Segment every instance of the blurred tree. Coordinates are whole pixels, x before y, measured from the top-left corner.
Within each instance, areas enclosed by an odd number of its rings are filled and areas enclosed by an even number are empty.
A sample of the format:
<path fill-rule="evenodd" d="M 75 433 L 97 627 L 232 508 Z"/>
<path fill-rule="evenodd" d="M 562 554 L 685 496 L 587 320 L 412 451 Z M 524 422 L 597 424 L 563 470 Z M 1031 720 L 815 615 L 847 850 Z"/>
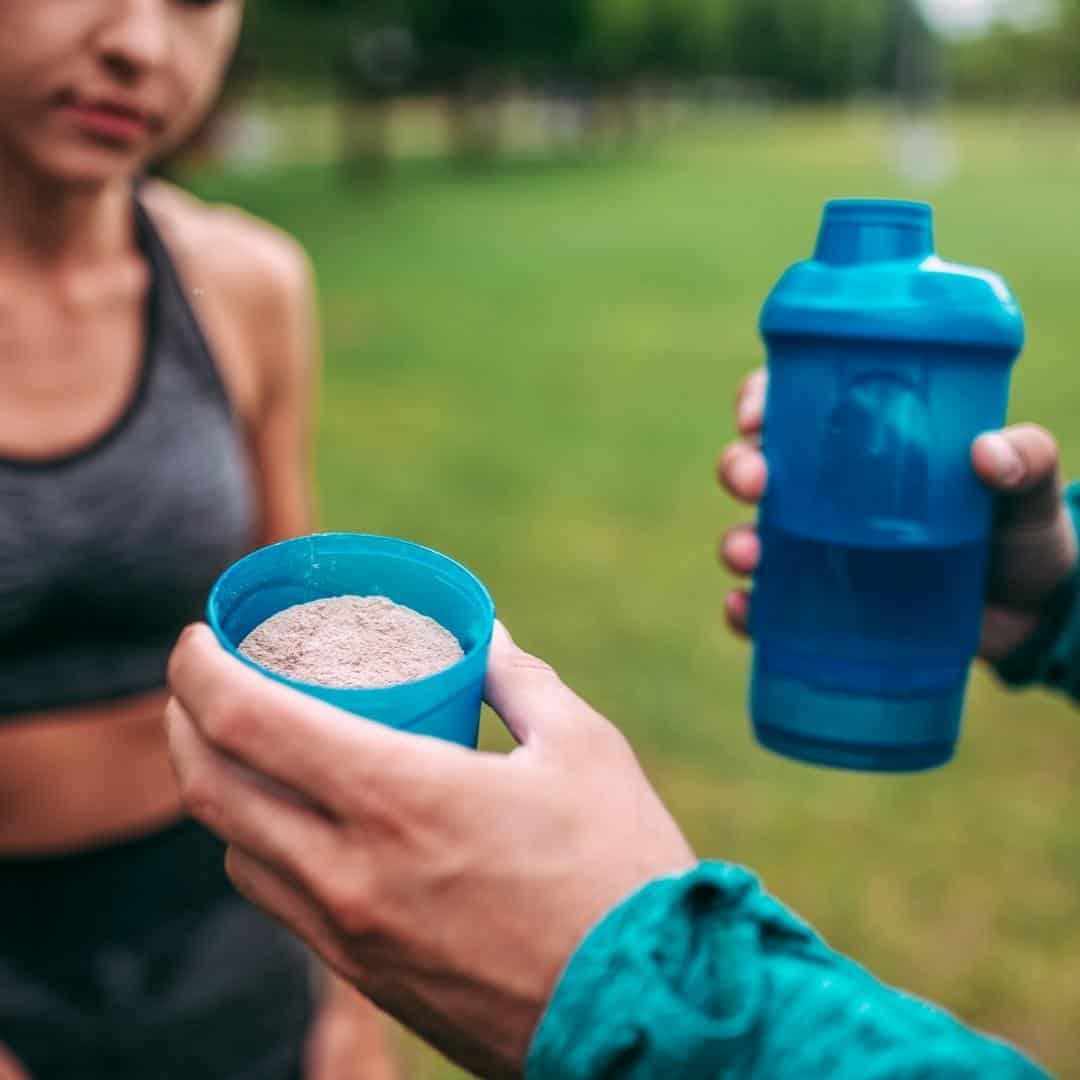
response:
<path fill-rule="evenodd" d="M 342 162 L 347 179 L 371 182 L 383 179 L 387 172 L 390 156 L 390 122 L 394 101 L 408 86 L 413 76 L 417 57 L 416 45 L 410 28 L 401 21 L 388 21 L 378 25 L 354 29 L 349 36 L 348 45 L 339 63 L 339 84 L 341 88 Z"/>
<path fill-rule="evenodd" d="M 1080 98 L 1080 0 L 1058 0 L 1056 7 L 1057 17 L 1031 27 L 1004 20 L 997 21 L 986 35 L 953 43 L 949 49 L 951 88 L 959 97 L 1012 101 L 1025 97 L 1060 99 Z"/>
<path fill-rule="evenodd" d="M 859 92 L 888 90 L 894 84 L 897 55 L 903 41 L 895 23 L 899 14 L 924 26 L 911 0 L 818 0 L 809 4 L 801 0 L 731 0 L 731 19 L 726 29 L 733 73 L 745 78 L 763 79 L 782 89 L 789 98 L 838 99 Z"/>
<path fill-rule="evenodd" d="M 377 174 L 386 158 L 387 116 L 391 99 L 406 91 L 439 95 L 446 103 L 451 144 L 460 158 L 485 161 L 500 150 L 500 104 L 510 90 L 521 87 L 566 102 L 596 128 L 598 117 L 613 117 L 615 130 L 632 134 L 642 113 L 637 104 L 659 93 L 682 95 L 706 77 L 712 86 L 796 99 L 834 100 L 868 92 L 905 94 L 910 98 L 939 83 L 937 45 L 920 12 L 918 0 L 363 0 L 277 0 L 252 6 L 245 48 L 261 71 L 289 85 L 335 79 L 345 108 L 346 155 L 362 173 Z M 1080 43 L 1080 0 L 1068 0 L 1075 21 L 1073 40 Z M 971 78 L 981 78 L 982 57 L 970 59 Z"/>
<path fill-rule="evenodd" d="M 591 0 L 587 7 L 589 20 L 587 40 L 584 45 L 584 63 L 596 75 L 606 81 L 618 81 L 626 78 L 639 64 L 642 43 L 647 35 L 652 11 L 653 0 Z"/>
<path fill-rule="evenodd" d="M 671 78 L 720 73 L 771 81 L 797 97 L 839 97 L 869 83 L 886 87 L 895 73 L 898 14 L 925 29 L 915 0 L 373 0 L 359 4 L 349 0 L 280 0 L 253 6 L 248 39 L 270 65 L 293 72 L 317 74 L 342 50 L 352 28 L 399 23 L 409 26 L 418 48 L 417 86 L 459 94 L 478 81 L 502 82 L 513 76 L 537 78 L 556 73 L 586 74 L 600 84 L 619 83 L 641 74 Z"/>
<path fill-rule="evenodd" d="M 719 74 L 770 85 L 795 98 L 838 98 L 865 90 L 889 90 L 895 85 L 898 50 L 902 42 L 898 20 L 902 14 L 922 34 L 930 36 L 913 0 L 591 0 L 592 24 L 586 50 L 598 72 L 617 81 L 642 72 L 677 77 Z"/>
<path fill-rule="evenodd" d="M 910 111 L 917 111 L 938 103 L 944 90 L 941 63 L 941 53 L 938 40 L 932 33 L 921 11 L 914 0 L 892 0 L 886 23 L 887 46 L 881 82 L 892 89 L 901 105 Z"/>
<path fill-rule="evenodd" d="M 341 53 L 342 43 L 354 28 L 383 20 L 386 14 L 382 9 L 389 5 L 380 1 L 358 4 L 350 0 L 270 0 L 249 6 L 240 50 L 249 66 L 254 66 L 272 80 L 304 83 L 319 82 L 331 77 Z"/>
<path fill-rule="evenodd" d="M 490 157 L 498 149 L 499 131 L 496 104 L 514 78 L 535 78 L 555 73 L 576 71 L 590 24 L 588 6 L 580 0 L 411 0 L 410 13 L 411 23 L 422 58 L 422 84 L 447 93 L 453 143 L 459 156 L 472 160 Z"/>

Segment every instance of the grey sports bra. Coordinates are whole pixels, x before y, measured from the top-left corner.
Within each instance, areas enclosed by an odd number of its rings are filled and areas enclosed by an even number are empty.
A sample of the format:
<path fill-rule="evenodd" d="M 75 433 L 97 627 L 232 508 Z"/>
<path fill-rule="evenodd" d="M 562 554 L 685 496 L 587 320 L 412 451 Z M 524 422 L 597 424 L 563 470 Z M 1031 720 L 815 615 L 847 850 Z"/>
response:
<path fill-rule="evenodd" d="M 125 410 L 107 432 L 75 452 L 41 461 L 0 457 L 0 717 L 112 699 L 163 685 L 168 652 L 185 622 L 200 617 L 208 589 L 219 572 L 249 547 L 254 536 L 255 500 L 243 441 L 213 358 L 170 258 L 147 212 L 134 201 L 137 240 L 150 268 L 142 365 L 136 389 Z"/>

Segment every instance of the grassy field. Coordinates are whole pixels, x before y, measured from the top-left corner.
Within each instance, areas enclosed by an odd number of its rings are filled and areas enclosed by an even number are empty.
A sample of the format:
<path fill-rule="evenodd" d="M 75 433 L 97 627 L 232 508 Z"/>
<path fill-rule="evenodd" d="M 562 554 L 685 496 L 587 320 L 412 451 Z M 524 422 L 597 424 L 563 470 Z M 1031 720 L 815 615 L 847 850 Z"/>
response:
<path fill-rule="evenodd" d="M 822 199 L 845 194 L 929 196 L 936 206 L 939 247 L 944 256 L 996 268 L 1012 283 L 1029 319 L 1029 345 L 1015 372 L 1012 416 L 1039 420 L 1059 433 L 1068 471 L 1080 474 L 1080 129 L 1072 117 L 1001 113 L 951 118 L 959 158 L 956 176 L 930 193 L 907 186 L 890 171 L 888 125 L 873 114 L 795 112 L 717 122 L 618 157 L 504 166 L 469 175 L 430 161 L 404 165 L 396 181 L 378 194 L 342 188 L 331 170 L 315 166 L 198 178 L 203 193 L 243 205 L 289 228 L 308 246 L 320 275 L 327 355 L 319 456 L 323 526 L 406 536 L 454 554 L 487 580 L 502 617 L 523 645 L 545 657 L 626 731 L 701 855 L 753 865 L 772 891 L 882 978 L 943 1003 L 969 1022 L 1014 1038 L 1061 1077 L 1080 1078 L 1080 714 L 1044 693 L 1010 694 L 981 672 L 971 689 L 960 756 L 946 770 L 902 779 L 849 775 L 790 764 L 755 747 L 745 715 L 748 650 L 723 632 L 719 612 L 727 581 L 714 562 L 715 536 L 744 515 L 714 489 L 711 463 L 730 434 L 735 381 L 760 358 L 755 326 L 760 301 L 782 268 L 810 251 Z M 418 1044 L 404 1040 L 412 1075 L 425 1080 L 461 1075 Z M 485 718 L 487 745 L 506 745 L 491 716 Z"/>

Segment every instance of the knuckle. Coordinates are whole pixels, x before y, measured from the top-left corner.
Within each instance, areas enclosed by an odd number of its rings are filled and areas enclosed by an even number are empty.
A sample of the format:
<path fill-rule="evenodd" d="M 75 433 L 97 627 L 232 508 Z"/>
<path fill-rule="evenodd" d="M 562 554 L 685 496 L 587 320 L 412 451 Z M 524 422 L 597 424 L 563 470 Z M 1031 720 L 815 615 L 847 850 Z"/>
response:
<path fill-rule="evenodd" d="M 219 806 L 212 785 L 203 773 L 197 772 L 181 779 L 180 783 L 182 799 L 190 815 L 207 825 L 218 821 L 220 814 Z"/>
<path fill-rule="evenodd" d="M 756 529 L 751 525 L 742 523 L 732 527 L 725 531 L 721 539 L 721 551 L 725 560 L 731 560 L 735 554 L 733 547 L 739 543 L 744 543 L 744 560 L 748 557 L 753 558 L 753 553 L 745 551 L 745 545 L 749 542 L 756 542 L 757 538 Z"/>
<path fill-rule="evenodd" d="M 181 633 L 168 658 L 166 673 L 166 679 L 169 686 L 174 688 L 182 677 L 182 672 L 185 642 L 189 635 L 189 628 L 185 628 Z"/>
<path fill-rule="evenodd" d="M 1050 479 L 1057 471 L 1059 460 L 1058 446 L 1055 437 L 1045 428 L 1032 422 L 1015 428 L 1012 443 L 1015 451 L 1020 455 L 1029 471 L 1030 479 L 1035 482 L 1044 482 Z"/>
<path fill-rule="evenodd" d="M 747 401 L 759 399 L 764 391 L 766 374 L 764 368 L 758 367 L 748 374 L 740 385 L 737 400 L 737 406 L 743 406 Z"/>
<path fill-rule="evenodd" d="M 589 707 L 584 710 L 578 726 L 578 733 L 585 745 L 586 753 L 582 755 L 582 759 L 595 763 L 624 761 L 628 755 L 636 759 L 629 740 L 619 728 L 595 709 Z"/>
<path fill-rule="evenodd" d="M 740 384 L 738 393 L 740 398 L 755 390 L 762 376 L 763 370 L 760 366 L 753 369 L 744 376 Z"/>
<path fill-rule="evenodd" d="M 1035 422 L 1026 421 L 1017 424 L 1011 429 L 1016 433 L 1021 434 L 1026 433 L 1041 436 L 1049 436 L 1049 433 L 1045 427 Z"/>
<path fill-rule="evenodd" d="M 376 927 L 373 897 L 369 888 L 356 881 L 334 879 L 323 886 L 320 898 L 322 906 L 335 927 L 349 938 L 363 938 L 371 935 Z"/>
<path fill-rule="evenodd" d="M 257 877 L 250 859 L 245 857 L 234 847 L 230 845 L 226 850 L 225 859 L 225 871 L 228 878 L 239 892 L 250 899 L 254 899 L 257 887 Z"/>
<path fill-rule="evenodd" d="M 617 769 L 621 773 L 625 773 L 628 768 L 636 769 L 639 767 L 637 755 L 625 734 L 609 722 L 605 721 L 608 730 L 603 733 L 600 744 L 602 756 L 601 760 L 605 760 L 611 768 Z"/>
<path fill-rule="evenodd" d="M 1031 429 L 1033 434 L 1042 444 L 1044 449 L 1047 454 L 1056 458 L 1057 454 L 1057 443 L 1053 434 L 1046 428 L 1038 424 L 1031 424 Z"/>
<path fill-rule="evenodd" d="M 742 452 L 742 447 L 740 443 L 736 442 L 730 444 L 722 451 L 718 461 L 718 473 L 722 480 L 726 482 L 730 481 L 731 472 L 735 462 Z"/>
<path fill-rule="evenodd" d="M 1055 450 L 1057 445 L 1055 437 L 1046 427 L 1034 422 L 1024 422 L 1010 429 L 1011 433 L 1023 440 L 1038 444 L 1043 448 L 1049 448 Z"/>
<path fill-rule="evenodd" d="M 558 678 L 554 668 L 547 662 L 518 648 L 511 662 L 513 667 L 517 669 L 537 673 L 545 677 Z"/>
<path fill-rule="evenodd" d="M 177 728 L 183 721 L 182 708 L 175 697 L 170 697 L 166 704 L 163 716 L 163 720 L 166 732 L 170 738 Z"/>
<path fill-rule="evenodd" d="M 241 699 L 231 696 L 222 696 L 212 703 L 205 716 L 203 725 L 206 736 L 213 742 L 223 747 L 241 747 L 247 744 L 252 737 L 256 719 L 255 712 L 251 706 Z"/>

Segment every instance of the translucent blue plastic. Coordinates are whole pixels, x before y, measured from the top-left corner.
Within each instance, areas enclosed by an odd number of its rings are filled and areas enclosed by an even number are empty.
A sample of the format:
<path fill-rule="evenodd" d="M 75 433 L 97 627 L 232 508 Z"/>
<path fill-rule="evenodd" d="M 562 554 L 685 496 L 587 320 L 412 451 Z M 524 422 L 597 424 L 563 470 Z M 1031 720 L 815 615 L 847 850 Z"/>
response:
<path fill-rule="evenodd" d="M 968 669 L 977 649 L 987 565 L 992 500 L 970 467 L 970 444 L 979 433 L 1001 426 L 1005 419 L 1011 366 L 1024 343 L 1020 308 L 1001 279 L 987 271 L 944 262 L 935 256 L 929 205 L 881 200 L 837 200 L 826 205 L 814 257 L 789 269 L 766 300 L 760 321 L 770 367 L 763 440 L 770 480 L 758 515 L 763 554 L 751 598 L 751 632 L 756 646 L 749 704 L 756 734 L 764 746 L 804 761 L 866 770 L 901 771 L 939 766 L 952 756 L 958 738 Z"/>
<path fill-rule="evenodd" d="M 433 550 L 406 541 L 382 536 L 340 533 L 315 535 L 289 540 L 257 550 L 235 563 L 221 575 L 208 597 L 207 620 L 223 646 L 246 663 L 278 681 L 358 715 L 415 733 L 437 737 L 472 747 L 476 747 L 484 677 L 495 615 L 492 600 L 481 581 L 457 562 Z M 346 594 L 384 596 L 434 619 L 456 636 L 466 655 L 456 665 L 427 678 L 386 688 L 342 689 L 303 683 L 272 673 L 241 656 L 236 648 L 248 633 L 267 618 L 295 604 Z"/>

